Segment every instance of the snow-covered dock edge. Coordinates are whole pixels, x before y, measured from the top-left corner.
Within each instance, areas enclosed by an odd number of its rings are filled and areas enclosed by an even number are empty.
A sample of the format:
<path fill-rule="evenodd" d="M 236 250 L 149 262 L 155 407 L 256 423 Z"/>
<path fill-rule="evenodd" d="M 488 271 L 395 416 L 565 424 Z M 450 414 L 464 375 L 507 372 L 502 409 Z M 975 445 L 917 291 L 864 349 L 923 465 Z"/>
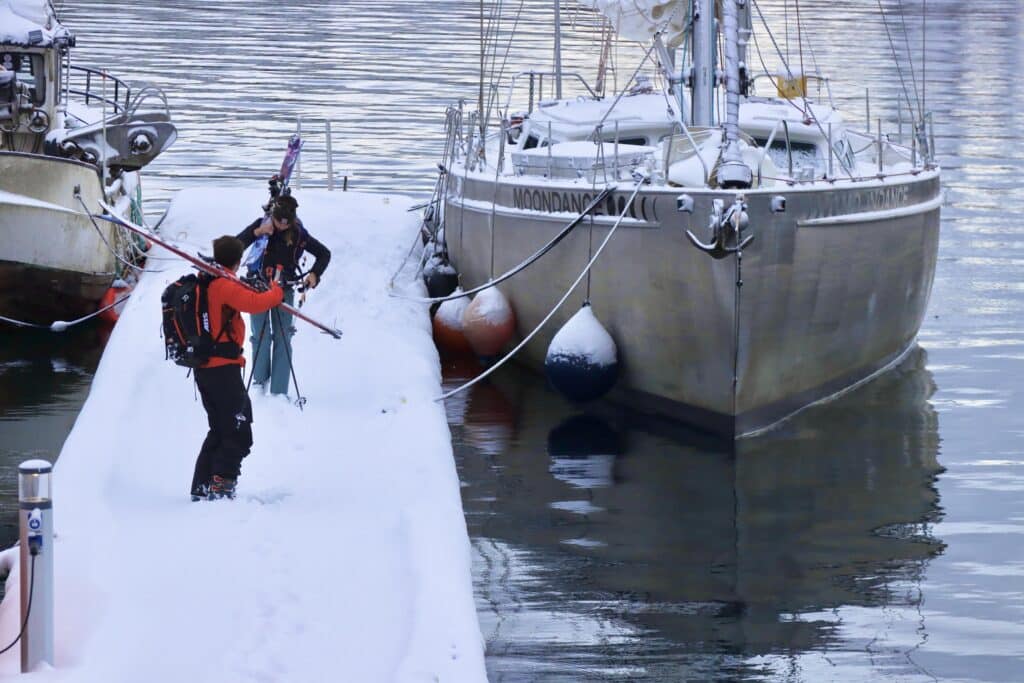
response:
<path fill-rule="evenodd" d="M 32 676 L 39 680 L 167 680 L 364 680 L 484 681 L 483 643 L 473 601 L 469 545 L 445 413 L 439 402 L 440 369 L 426 306 L 388 297 L 386 286 L 417 233 L 417 218 L 406 211 L 412 200 L 380 195 L 307 191 L 298 194 L 300 216 L 313 234 L 331 248 L 334 257 L 321 286 L 311 294 L 303 310 L 344 330 L 341 342 L 301 327 L 295 339 L 295 372 L 308 404 L 303 412 L 280 397 L 253 395 L 255 448 L 243 465 L 239 501 L 190 504 L 187 495 L 192 463 L 205 432 L 205 416 L 184 370 L 163 359 L 159 296 L 165 285 L 189 269 L 157 250 L 148 267 L 163 271 L 145 275 L 110 338 L 87 400 L 55 466 L 57 668 Z M 193 250 L 208 251 L 211 238 L 237 232 L 256 216 L 266 193 L 224 188 L 182 191 L 175 199 L 162 233 Z M 0 634 L 15 634 L 18 627 L 17 568 L 8 579 L 8 597 L 0 606 Z M 0 674 L 19 671 L 18 648 L 0 658 Z M 407 277 L 398 279 L 414 294 L 423 286 Z"/>

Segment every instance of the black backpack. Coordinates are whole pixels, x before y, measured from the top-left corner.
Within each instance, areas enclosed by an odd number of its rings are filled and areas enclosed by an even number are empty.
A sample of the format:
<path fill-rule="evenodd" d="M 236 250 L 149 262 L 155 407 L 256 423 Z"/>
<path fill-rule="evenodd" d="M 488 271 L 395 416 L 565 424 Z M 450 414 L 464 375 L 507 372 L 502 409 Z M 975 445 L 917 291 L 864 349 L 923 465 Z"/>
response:
<path fill-rule="evenodd" d="M 165 357 L 183 367 L 194 368 L 202 367 L 213 357 L 235 359 L 242 354 L 242 347 L 230 339 L 225 342 L 220 341 L 230 325 L 234 312 L 225 317 L 222 328 L 215 337 L 210 329 L 210 320 L 208 302 L 208 288 L 214 277 L 205 273 L 186 275 L 166 287 L 161 297 L 163 313 L 163 335 L 165 343 Z"/>

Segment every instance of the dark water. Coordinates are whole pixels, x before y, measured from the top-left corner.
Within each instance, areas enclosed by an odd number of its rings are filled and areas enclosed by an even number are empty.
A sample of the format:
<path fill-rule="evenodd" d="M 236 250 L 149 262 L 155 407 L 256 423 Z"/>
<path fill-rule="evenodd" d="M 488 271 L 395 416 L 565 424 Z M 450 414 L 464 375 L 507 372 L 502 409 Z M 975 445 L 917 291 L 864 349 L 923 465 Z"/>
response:
<path fill-rule="evenodd" d="M 510 371 L 448 406 L 473 549 L 475 587 L 492 680 L 1024 681 L 1024 396 L 1019 385 L 1024 372 L 1024 227 L 1019 217 L 1024 95 L 1012 79 L 1024 57 L 1020 1 L 929 0 L 926 71 L 946 192 L 937 277 L 919 348 L 900 369 L 733 452 L 671 426 L 600 408 L 584 412 L 565 404 L 532 375 Z M 182 133 L 178 144 L 150 168 L 143 183 L 153 211 L 175 190 L 207 183 L 260 184 L 275 168 L 298 114 L 309 139 L 302 170 L 306 185 L 325 185 L 323 121 L 332 120 L 337 169 L 350 168 L 355 189 L 417 193 L 428 190 L 440 152 L 443 107 L 457 97 L 475 98 L 477 1 L 405 2 L 91 2 L 64 2 L 65 21 L 79 32 L 79 62 L 107 66 L 129 80 L 152 80 L 166 87 Z M 17 335 L 3 329 L 0 362 L 0 471 L 7 539 L 13 538 L 13 469 L 24 457 L 57 452 L 84 397 L 103 342 L 94 330 L 73 336 Z M 900 83 L 877 4 L 803 0 L 805 69 L 829 72 L 838 103 L 859 122 L 865 88 L 871 89 L 872 113 L 893 128 Z M 549 63 L 550 2 L 531 0 L 524 7 L 506 73 Z M 897 51 L 921 79 L 921 2 L 885 0 Z M 592 77 L 597 53 L 588 18 L 564 2 L 566 63 Z M 764 1 L 759 5 L 778 26 L 791 25 L 789 54 L 799 58 L 794 3 Z M 621 48 L 617 60 L 620 85 L 634 68 L 635 49 Z M 520 3 L 504 3 L 504 27 L 510 28 Z M 473 369 L 446 368 L 450 383 Z M 771 64 L 770 40 L 758 40 Z"/>

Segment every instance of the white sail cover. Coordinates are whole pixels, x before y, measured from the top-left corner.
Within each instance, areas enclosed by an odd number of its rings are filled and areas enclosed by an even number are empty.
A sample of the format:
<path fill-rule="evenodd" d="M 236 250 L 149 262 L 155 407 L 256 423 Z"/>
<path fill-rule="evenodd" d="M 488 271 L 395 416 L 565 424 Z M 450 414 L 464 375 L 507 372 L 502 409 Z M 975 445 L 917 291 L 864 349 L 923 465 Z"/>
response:
<path fill-rule="evenodd" d="M 674 47 L 681 43 L 687 20 L 687 1 L 681 0 L 578 0 L 585 6 L 593 8 L 608 18 L 619 36 L 627 40 L 647 42 L 652 39 L 657 32 L 662 32 L 662 38 L 667 46 Z"/>

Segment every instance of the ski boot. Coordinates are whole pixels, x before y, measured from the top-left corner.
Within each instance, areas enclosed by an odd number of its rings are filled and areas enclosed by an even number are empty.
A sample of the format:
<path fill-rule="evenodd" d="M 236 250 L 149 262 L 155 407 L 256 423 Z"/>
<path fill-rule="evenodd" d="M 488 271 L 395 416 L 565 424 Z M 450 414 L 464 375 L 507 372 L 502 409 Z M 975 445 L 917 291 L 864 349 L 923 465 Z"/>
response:
<path fill-rule="evenodd" d="M 228 499 L 232 501 L 235 497 L 236 480 L 225 478 L 218 475 L 213 475 L 209 489 L 208 500 Z"/>

